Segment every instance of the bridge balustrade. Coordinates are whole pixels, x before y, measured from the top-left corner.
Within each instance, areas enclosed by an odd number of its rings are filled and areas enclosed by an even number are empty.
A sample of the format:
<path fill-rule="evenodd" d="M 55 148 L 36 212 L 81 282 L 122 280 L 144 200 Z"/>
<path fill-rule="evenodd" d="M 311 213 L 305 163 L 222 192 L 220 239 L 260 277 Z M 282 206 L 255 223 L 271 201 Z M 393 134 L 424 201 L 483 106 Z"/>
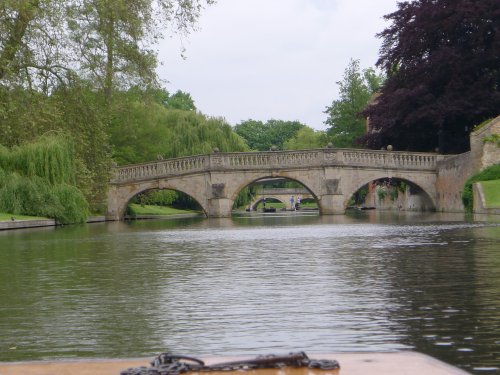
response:
<path fill-rule="evenodd" d="M 219 153 L 162 160 L 146 163 L 118 167 L 114 168 L 111 183 L 123 183 L 132 181 L 166 177 L 192 173 L 221 170 L 272 169 L 320 168 L 327 166 L 356 166 L 382 168 L 409 169 L 418 170 L 435 170 L 438 159 L 443 157 L 435 154 L 346 149 L 317 149 L 315 150 L 285 151 L 226 153 Z"/>

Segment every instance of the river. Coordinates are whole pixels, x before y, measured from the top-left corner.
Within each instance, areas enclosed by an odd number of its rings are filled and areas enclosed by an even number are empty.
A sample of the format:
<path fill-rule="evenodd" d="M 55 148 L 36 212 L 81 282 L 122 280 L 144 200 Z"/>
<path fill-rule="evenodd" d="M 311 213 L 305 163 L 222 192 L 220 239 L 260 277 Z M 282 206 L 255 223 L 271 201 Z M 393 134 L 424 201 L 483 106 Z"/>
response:
<path fill-rule="evenodd" d="M 397 213 L 366 211 L 339 216 L 294 213 L 269 215 L 244 215 L 226 219 L 206 219 L 202 218 L 105 223 L 57 228 L 0 232 L 0 361 L 77 358 L 130 357 L 153 356 L 164 351 L 196 355 L 264 354 L 303 350 L 307 353 L 414 350 L 428 354 L 476 374 L 500 374 L 500 217 L 467 218 L 458 214 Z"/>

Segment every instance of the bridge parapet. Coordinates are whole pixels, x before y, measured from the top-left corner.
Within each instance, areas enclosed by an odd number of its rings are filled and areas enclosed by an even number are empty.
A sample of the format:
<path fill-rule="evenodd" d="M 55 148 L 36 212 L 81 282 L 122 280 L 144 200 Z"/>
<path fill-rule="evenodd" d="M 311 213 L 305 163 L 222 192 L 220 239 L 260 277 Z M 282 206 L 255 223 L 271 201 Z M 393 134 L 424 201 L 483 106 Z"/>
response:
<path fill-rule="evenodd" d="M 114 168 L 111 183 L 119 183 L 145 179 L 165 177 L 200 171 L 206 171 L 209 167 L 209 155 L 199 155 L 201 156 L 184 157 L 157 161 L 148 163 L 136 164 Z"/>
<path fill-rule="evenodd" d="M 263 196 L 266 195 L 299 195 L 310 194 L 310 191 L 304 188 L 268 188 L 264 189 L 261 189 L 257 191 L 257 195 Z"/>
<path fill-rule="evenodd" d="M 344 150 L 342 153 L 342 165 L 355 165 L 388 167 L 406 169 L 431 170 L 436 170 L 437 160 L 443 157 L 436 154 L 420 153 L 394 152 L 355 150 Z"/>
<path fill-rule="evenodd" d="M 170 177 L 200 172 L 223 170 L 245 170 L 276 169 L 319 168 L 329 166 L 355 166 L 377 168 L 390 168 L 408 170 L 424 170 L 429 171 L 436 170 L 437 162 L 445 157 L 436 154 L 422 153 L 395 152 L 371 150 L 347 149 L 315 149 L 313 150 L 252 152 L 228 153 L 219 153 L 170 159 L 118 167 L 114 168 L 111 183 L 118 184 L 149 179 Z"/>

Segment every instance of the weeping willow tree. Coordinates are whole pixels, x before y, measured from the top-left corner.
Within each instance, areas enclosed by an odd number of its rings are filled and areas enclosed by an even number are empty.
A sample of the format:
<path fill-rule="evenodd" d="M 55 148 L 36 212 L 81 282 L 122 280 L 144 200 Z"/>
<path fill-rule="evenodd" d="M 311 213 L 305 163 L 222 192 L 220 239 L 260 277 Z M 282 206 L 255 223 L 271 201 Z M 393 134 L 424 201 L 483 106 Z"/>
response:
<path fill-rule="evenodd" d="M 110 139 L 114 152 L 113 157 L 118 164 L 124 164 L 137 163 L 155 160 L 159 157 L 168 158 L 210 153 L 216 148 L 223 152 L 247 151 L 248 147 L 243 139 L 235 133 L 230 125 L 221 118 L 209 117 L 198 112 L 173 109 L 168 108 L 158 102 L 145 100 L 139 100 L 135 97 L 129 98 L 124 92 L 119 101 L 115 96 L 115 105 L 110 126 Z"/>
<path fill-rule="evenodd" d="M 11 148 L 0 147 L 0 211 L 13 214 L 24 215 L 44 216 L 52 218 L 63 224 L 84 222 L 88 215 L 88 203 L 81 192 L 75 185 L 75 157 L 73 144 L 68 137 L 60 134 L 54 134 L 47 136 L 43 136 L 35 142 Z"/>

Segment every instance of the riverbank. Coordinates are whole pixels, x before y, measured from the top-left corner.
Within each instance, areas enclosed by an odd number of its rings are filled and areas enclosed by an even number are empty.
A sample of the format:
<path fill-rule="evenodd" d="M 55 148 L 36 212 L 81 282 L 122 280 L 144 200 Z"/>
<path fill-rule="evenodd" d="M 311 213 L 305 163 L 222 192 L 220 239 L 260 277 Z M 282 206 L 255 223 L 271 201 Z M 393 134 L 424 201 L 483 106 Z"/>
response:
<path fill-rule="evenodd" d="M 426 355 L 414 352 L 399 352 L 397 353 L 345 353 L 309 355 L 315 359 L 336 359 L 340 364 L 341 370 L 326 371 L 307 369 L 284 368 L 278 371 L 266 370 L 260 370 L 264 374 L 278 373 L 286 375 L 308 375 L 321 374 L 330 375 L 334 374 L 349 375 L 398 375 L 402 374 L 409 375 L 465 375 L 469 373 Z M 43 361 L 11 363 L 0 363 L 0 375 L 111 375 L 115 375 L 130 367 L 149 366 L 150 359 L 144 359 L 119 359 L 97 360 L 53 361 L 47 362 Z M 206 359 L 206 364 L 210 364 L 242 358 L 212 358 Z M 211 375 L 229 374 L 225 372 L 210 372 Z M 257 375 L 259 370 L 255 370 L 247 373 Z"/>
<path fill-rule="evenodd" d="M 134 214 L 125 216 L 125 220 L 136 220 L 159 219 L 174 219 L 195 217 L 204 216 L 204 214 L 200 212 L 187 210 L 177 209 L 169 207 L 147 206 L 133 205 L 135 209 Z M 19 215 L 15 215 L 0 213 L 0 231 L 5 230 L 24 229 L 42 227 L 51 227 L 59 225 L 56 220 L 52 219 Z M 91 223 L 106 222 L 106 217 L 104 216 L 91 216 L 86 221 L 87 224 Z"/>
<path fill-rule="evenodd" d="M 43 218 L 39 219 L 19 219 L 15 216 L 11 216 L 13 217 L 8 221 L 0 221 L 0 230 L 7 230 L 24 229 L 42 227 L 53 227 L 59 225 L 56 220 L 52 219 Z M 91 223 L 102 222 L 106 221 L 105 216 L 94 216 L 87 219 L 86 223 Z"/>

